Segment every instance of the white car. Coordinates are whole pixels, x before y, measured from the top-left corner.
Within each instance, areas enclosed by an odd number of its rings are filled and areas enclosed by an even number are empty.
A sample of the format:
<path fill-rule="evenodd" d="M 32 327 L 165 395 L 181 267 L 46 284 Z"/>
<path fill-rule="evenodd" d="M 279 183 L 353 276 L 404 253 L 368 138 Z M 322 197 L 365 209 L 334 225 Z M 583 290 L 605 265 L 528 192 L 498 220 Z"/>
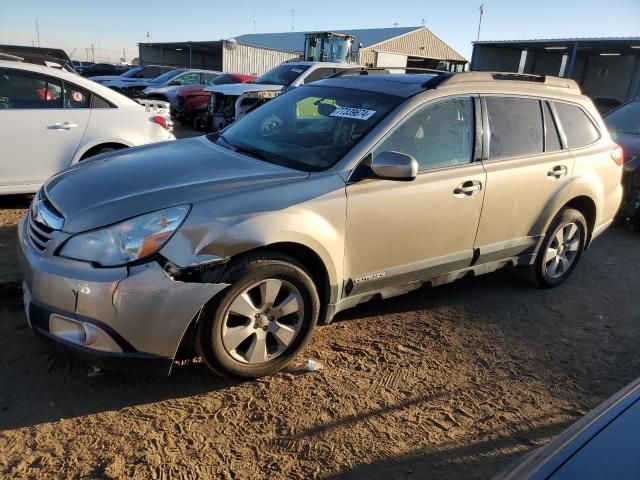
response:
<path fill-rule="evenodd" d="M 0 167 L 0 194 L 35 193 L 46 179 L 54 174 L 86 158 L 112 150 L 175 139 L 171 131 L 171 123 L 169 115 L 148 105 L 144 106 L 110 89 L 74 74 L 57 69 L 12 61 L 0 61 Z"/>
<path fill-rule="evenodd" d="M 275 67 L 257 78 L 254 82 L 237 84 L 214 85 L 204 88 L 204 92 L 211 92 L 208 108 L 208 129 L 214 132 L 220 130 L 258 106 L 287 91 L 302 85 L 326 78 L 345 71 L 362 68 L 361 65 L 342 63 L 301 61 L 302 62 L 286 62 Z"/>

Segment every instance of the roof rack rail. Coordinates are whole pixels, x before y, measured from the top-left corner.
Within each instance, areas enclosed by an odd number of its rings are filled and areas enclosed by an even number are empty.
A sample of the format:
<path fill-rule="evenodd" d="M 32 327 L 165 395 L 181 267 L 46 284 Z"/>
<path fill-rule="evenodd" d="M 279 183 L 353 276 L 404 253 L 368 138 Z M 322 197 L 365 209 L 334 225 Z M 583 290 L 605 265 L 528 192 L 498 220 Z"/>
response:
<path fill-rule="evenodd" d="M 450 86 L 469 83 L 492 83 L 499 81 L 529 82 L 557 88 L 561 88 L 574 91 L 580 95 L 580 89 L 577 83 L 571 79 L 542 75 L 536 75 L 505 72 L 481 72 L 474 71 L 470 72 L 466 72 L 443 74 L 437 76 L 422 85 L 428 89 L 436 88 L 441 85 Z"/>

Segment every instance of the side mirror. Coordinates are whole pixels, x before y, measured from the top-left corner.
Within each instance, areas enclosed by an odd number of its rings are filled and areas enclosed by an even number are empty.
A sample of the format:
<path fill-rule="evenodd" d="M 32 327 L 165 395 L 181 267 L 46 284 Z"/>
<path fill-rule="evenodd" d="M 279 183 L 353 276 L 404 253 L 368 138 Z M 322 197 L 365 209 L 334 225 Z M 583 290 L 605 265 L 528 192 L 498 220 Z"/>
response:
<path fill-rule="evenodd" d="M 372 161 L 370 168 L 377 178 L 389 180 L 402 181 L 411 181 L 416 178 L 418 171 L 418 163 L 412 156 L 397 152 L 391 151 L 385 151 L 375 156 Z"/>

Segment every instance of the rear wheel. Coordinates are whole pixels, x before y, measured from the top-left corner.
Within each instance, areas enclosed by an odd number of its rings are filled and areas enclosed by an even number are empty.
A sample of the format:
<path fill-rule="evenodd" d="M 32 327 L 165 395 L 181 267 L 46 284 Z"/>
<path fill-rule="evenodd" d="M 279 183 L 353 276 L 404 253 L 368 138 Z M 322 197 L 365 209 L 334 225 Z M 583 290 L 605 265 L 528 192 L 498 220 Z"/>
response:
<path fill-rule="evenodd" d="M 579 262 L 584 248 L 587 236 L 587 226 L 584 216 L 578 211 L 567 207 L 555 217 L 548 229 L 534 264 L 529 266 L 520 267 L 520 271 L 527 280 L 536 285 L 543 288 L 548 288 L 556 286 L 564 282 L 574 270 Z"/>
<path fill-rule="evenodd" d="M 196 334 L 196 349 L 208 366 L 219 374 L 243 377 L 257 377 L 272 374 L 287 365 L 306 344 L 317 321 L 319 309 L 319 299 L 314 283 L 305 269 L 292 258 L 277 254 L 261 254 L 247 257 L 230 266 L 219 281 L 231 284 L 223 296 L 203 312 Z"/>

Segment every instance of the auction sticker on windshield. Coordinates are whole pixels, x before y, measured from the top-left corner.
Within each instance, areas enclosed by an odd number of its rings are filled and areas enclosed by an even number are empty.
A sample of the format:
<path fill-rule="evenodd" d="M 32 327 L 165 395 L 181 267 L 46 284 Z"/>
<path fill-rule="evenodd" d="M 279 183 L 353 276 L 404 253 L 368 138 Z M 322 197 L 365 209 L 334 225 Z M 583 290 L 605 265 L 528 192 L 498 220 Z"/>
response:
<path fill-rule="evenodd" d="M 364 109 L 349 107 L 342 107 L 333 111 L 330 116 L 334 117 L 349 118 L 361 120 L 367 120 L 373 116 L 377 112 L 372 110 Z"/>

